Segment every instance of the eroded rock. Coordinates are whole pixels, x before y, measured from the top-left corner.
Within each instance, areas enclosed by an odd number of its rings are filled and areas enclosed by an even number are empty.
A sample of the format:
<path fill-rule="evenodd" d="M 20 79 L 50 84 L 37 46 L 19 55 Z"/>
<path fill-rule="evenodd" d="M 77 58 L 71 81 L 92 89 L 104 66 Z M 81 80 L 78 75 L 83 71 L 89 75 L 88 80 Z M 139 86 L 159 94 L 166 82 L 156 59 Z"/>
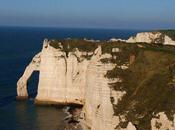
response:
<path fill-rule="evenodd" d="M 143 33 L 139 33 L 135 36 L 130 37 L 127 41 L 126 39 L 126 42 L 131 43 L 143 43 L 156 44 L 171 45 L 175 45 L 175 41 L 173 41 L 169 36 L 162 34 L 164 33 L 156 32 L 141 32 Z"/>
<path fill-rule="evenodd" d="M 171 121 L 169 120 L 164 112 L 161 112 L 157 114 L 156 117 L 158 118 L 154 118 L 151 120 L 151 124 L 152 130 L 175 130 L 175 126 L 174 121 Z"/>

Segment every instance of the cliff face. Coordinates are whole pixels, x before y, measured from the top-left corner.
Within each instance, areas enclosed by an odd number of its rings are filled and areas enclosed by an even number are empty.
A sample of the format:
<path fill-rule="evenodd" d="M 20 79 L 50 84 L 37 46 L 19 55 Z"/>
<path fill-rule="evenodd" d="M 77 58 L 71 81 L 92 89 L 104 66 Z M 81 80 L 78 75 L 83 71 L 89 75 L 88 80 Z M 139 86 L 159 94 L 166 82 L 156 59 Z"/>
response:
<path fill-rule="evenodd" d="M 167 130 L 165 129 L 174 130 L 175 128 L 175 119 L 174 117 L 174 122 L 169 120 L 165 113 L 163 112 L 160 113 L 155 116 L 158 118 L 154 118 L 151 120 L 151 124 L 152 130 Z"/>
<path fill-rule="evenodd" d="M 144 32 L 142 33 L 138 33 L 135 37 L 133 36 L 129 38 L 126 42 L 131 43 L 138 43 L 136 42 L 140 43 L 138 42 L 143 43 L 153 43 L 157 44 L 170 45 L 175 45 L 175 41 L 171 38 L 168 36 L 162 33 L 158 32 Z"/>
<path fill-rule="evenodd" d="M 34 57 L 32 61 L 26 69 L 23 75 L 19 80 L 17 84 L 17 87 L 18 97 L 21 97 L 28 96 L 27 91 L 27 86 L 26 86 L 28 78 L 31 76 L 32 72 L 36 70 L 40 71 L 38 90 L 38 93 L 36 98 L 36 102 L 40 103 L 44 102 L 51 103 L 59 103 L 63 104 L 68 103 L 77 104 L 81 104 L 83 103 L 84 95 L 85 81 L 86 83 L 85 77 L 86 79 L 86 70 L 88 63 L 89 62 L 85 59 L 81 58 L 81 54 L 82 53 L 77 50 L 68 54 L 68 56 L 66 56 L 66 52 L 62 51 L 62 47 L 60 43 L 59 45 L 59 49 L 53 48 L 55 47 L 50 46 L 49 41 L 45 40 L 43 46 L 41 53 L 40 53 Z"/>
<path fill-rule="evenodd" d="M 91 130 L 112 130 L 115 128 L 118 121 L 114 116 L 113 117 L 114 112 L 110 98 L 112 95 L 112 93 L 108 85 L 109 82 L 107 78 L 104 77 L 107 71 L 112 69 L 115 66 L 112 64 L 105 64 L 105 65 L 100 62 L 100 58 L 104 56 L 97 55 L 93 56 L 88 67 L 87 72 L 87 85 L 85 89 L 85 105 L 84 110 L 86 122 L 89 127 L 91 127 Z M 104 55 L 105 58 L 109 57 L 108 55 Z M 99 52 L 102 50 L 98 50 Z"/>
<path fill-rule="evenodd" d="M 85 78 L 86 74 L 84 70 L 86 70 L 88 63 L 89 62 L 85 59 L 81 59 L 81 54 L 82 53 L 77 50 L 68 54 L 68 56 L 66 56 L 66 52 L 62 51 L 62 47 L 63 46 L 59 45 L 60 49 L 55 49 L 54 47 L 50 46 L 48 42 L 45 42 L 41 54 L 40 75 L 38 91 L 38 96 L 37 94 L 36 100 L 39 102 L 43 101 L 62 103 L 71 103 L 82 104 L 84 98 Z"/>
<path fill-rule="evenodd" d="M 113 64 L 104 64 L 99 60 L 113 57 L 109 54 L 102 54 L 102 49 L 100 45 L 92 54 L 90 61 L 83 57 L 83 56 L 88 54 L 85 52 L 81 52 L 77 49 L 67 54 L 63 49 L 62 45 L 58 42 L 57 48 L 51 46 L 49 41 L 45 40 L 43 46 L 41 53 L 37 54 L 29 65 L 26 69 L 24 73 L 17 83 L 17 87 L 18 97 L 27 97 L 27 81 L 30 77 L 33 71 L 40 71 L 39 80 L 38 93 L 36 97 L 36 103 L 53 104 L 77 104 L 84 105 L 83 109 L 84 117 L 84 129 L 90 128 L 93 130 L 113 130 L 119 122 L 119 117 L 114 116 L 113 106 L 111 102 L 111 97 L 115 97 L 115 103 L 125 94 L 122 92 L 116 92 L 111 89 L 108 84 L 115 81 L 105 78 L 106 71 L 113 69 L 115 65 Z M 127 127 L 131 128 L 131 124 Z"/>
<path fill-rule="evenodd" d="M 175 104 L 174 102 L 175 96 L 174 92 L 175 78 L 175 60 L 174 48 L 161 47 L 156 47 L 151 45 L 141 44 L 130 44 L 122 42 L 116 42 L 97 43 L 88 41 L 74 40 L 69 40 L 64 42 L 60 41 L 52 41 L 44 40 L 42 51 L 35 56 L 27 67 L 24 73 L 17 83 L 17 89 L 18 97 L 27 97 L 27 81 L 30 77 L 33 71 L 40 71 L 39 80 L 38 93 L 35 99 L 36 103 L 53 104 L 78 104 L 83 105 L 83 109 L 82 113 L 83 121 L 81 121 L 85 130 L 143 130 L 147 129 L 158 130 L 163 130 L 167 129 L 171 130 L 175 130 L 174 117 L 174 108 Z"/>

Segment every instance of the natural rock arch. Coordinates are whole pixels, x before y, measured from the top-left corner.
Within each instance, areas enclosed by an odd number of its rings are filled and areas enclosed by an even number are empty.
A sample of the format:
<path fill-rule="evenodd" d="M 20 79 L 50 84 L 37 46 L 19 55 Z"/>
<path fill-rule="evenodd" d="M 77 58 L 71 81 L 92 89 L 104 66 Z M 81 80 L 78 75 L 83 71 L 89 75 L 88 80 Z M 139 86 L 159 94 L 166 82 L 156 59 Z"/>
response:
<path fill-rule="evenodd" d="M 31 62 L 26 68 L 23 75 L 22 76 L 18 81 L 17 84 L 17 93 L 18 97 L 16 98 L 26 98 L 28 97 L 27 86 L 28 79 L 29 79 L 34 71 L 39 71 L 40 63 L 41 59 L 40 57 L 41 53 L 38 53 L 32 60 Z"/>
<path fill-rule="evenodd" d="M 82 52 L 81 52 L 77 49 L 74 50 L 76 51 L 70 52 L 66 55 L 66 54 L 61 44 L 58 44 L 59 48 L 56 48 L 52 46 L 48 40 L 44 40 L 42 51 L 33 58 L 31 63 L 27 66 L 22 77 L 18 80 L 17 85 L 17 98 L 26 98 L 28 97 L 27 86 L 27 82 L 28 80 L 31 76 L 34 71 L 39 71 L 39 81 L 37 95 L 35 101 L 35 103 L 46 103 L 67 104 L 71 103 L 76 104 L 82 104 L 84 99 L 84 90 L 86 79 L 85 81 L 86 73 L 86 69 L 88 65 L 88 61 L 81 57 L 82 56 Z"/>

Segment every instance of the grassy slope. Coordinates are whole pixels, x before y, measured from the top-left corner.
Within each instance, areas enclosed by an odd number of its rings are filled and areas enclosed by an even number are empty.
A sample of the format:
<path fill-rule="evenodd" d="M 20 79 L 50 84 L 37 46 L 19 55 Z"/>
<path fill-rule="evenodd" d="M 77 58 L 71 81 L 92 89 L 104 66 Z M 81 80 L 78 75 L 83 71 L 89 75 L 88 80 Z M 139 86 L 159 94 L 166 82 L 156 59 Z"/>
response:
<path fill-rule="evenodd" d="M 111 85 L 117 90 L 125 90 L 127 93 L 117 106 L 114 106 L 116 116 L 117 115 L 125 114 L 127 118 L 127 121 L 120 124 L 122 126 L 129 121 L 136 125 L 139 130 L 147 130 L 151 129 L 150 121 L 152 117 L 159 112 L 163 111 L 168 115 L 169 119 L 172 119 L 172 113 L 174 113 L 175 107 L 175 85 L 170 84 L 172 79 L 175 74 L 175 48 L 171 47 L 156 46 L 144 45 L 147 47 L 140 49 L 132 47 L 133 51 L 130 52 L 136 51 L 135 56 L 136 54 L 136 59 L 134 63 L 130 66 L 128 70 L 122 70 L 117 67 L 107 73 L 108 78 L 120 77 L 123 81 L 123 83 L 118 83 Z M 121 57 L 123 56 L 117 58 L 121 59 L 127 58 L 125 61 L 129 60 L 128 50 L 124 50 L 120 53 L 127 56 Z"/>

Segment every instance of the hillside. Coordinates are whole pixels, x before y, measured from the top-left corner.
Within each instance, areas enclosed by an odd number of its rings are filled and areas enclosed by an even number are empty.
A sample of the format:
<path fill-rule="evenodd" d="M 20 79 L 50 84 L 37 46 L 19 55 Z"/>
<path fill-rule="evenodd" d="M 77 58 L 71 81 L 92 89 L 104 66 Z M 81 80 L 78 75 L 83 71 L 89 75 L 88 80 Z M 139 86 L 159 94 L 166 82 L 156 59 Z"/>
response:
<path fill-rule="evenodd" d="M 170 37 L 171 38 L 173 39 L 171 40 L 175 40 L 175 30 L 160 30 L 158 31 Z"/>
<path fill-rule="evenodd" d="M 117 105 L 114 105 L 115 115 L 126 115 L 126 121 L 120 123 L 120 126 L 125 127 L 128 122 L 132 122 L 138 130 L 151 130 L 151 119 L 156 116 L 159 112 L 165 112 L 169 119 L 173 121 L 173 115 L 175 112 L 175 101 L 174 103 L 175 97 L 175 47 L 155 46 L 145 44 L 141 49 L 137 45 L 121 44 L 117 44 L 119 48 L 121 48 L 121 52 L 117 54 L 117 60 L 112 60 L 118 64 L 128 64 L 131 55 L 135 56 L 134 63 L 130 64 L 128 69 L 124 70 L 117 66 L 112 70 L 108 72 L 106 76 L 109 78 L 114 78 L 119 77 L 123 82 L 112 84 L 110 85 L 117 91 L 126 91 L 126 95 L 122 99 Z"/>

